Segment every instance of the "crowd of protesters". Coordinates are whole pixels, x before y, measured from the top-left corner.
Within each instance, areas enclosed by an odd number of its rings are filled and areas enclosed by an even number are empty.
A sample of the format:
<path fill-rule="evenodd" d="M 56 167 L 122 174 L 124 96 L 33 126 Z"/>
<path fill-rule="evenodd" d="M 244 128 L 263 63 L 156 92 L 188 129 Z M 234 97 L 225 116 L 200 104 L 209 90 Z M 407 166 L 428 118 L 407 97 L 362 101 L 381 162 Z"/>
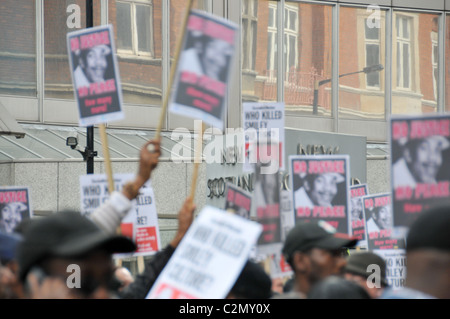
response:
<path fill-rule="evenodd" d="M 151 140 L 141 148 L 138 171 L 135 179 L 125 185 L 121 191 L 114 191 L 106 202 L 88 218 L 75 211 L 61 211 L 44 218 L 25 219 L 12 233 L 0 233 L 0 299 L 51 299 L 68 298 L 72 299 L 99 298 L 144 299 L 169 260 L 194 220 L 195 206 L 191 197 L 186 198 L 178 213 L 178 229 L 168 245 L 145 262 L 144 270 L 135 276 L 122 267 L 116 267 L 112 257 L 114 253 L 133 252 L 137 247 L 132 240 L 115 232 L 131 207 L 131 202 L 139 193 L 139 189 L 150 179 L 152 172 L 157 166 L 160 153 L 159 141 Z M 406 250 L 407 268 L 405 286 L 401 289 L 391 289 L 386 278 L 386 263 L 381 257 L 370 251 L 354 249 L 358 241 L 350 236 L 330 231 L 330 225 L 323 221 L 305 223 L 299 222 L 289 232 L 283 245 L 282 252 L 293 273 L 289 281 L 280 282 L 275 289 L 275 282 L 260 263 L 248 259 L 226 298 L 251 299 L 402 299 L 431 298 L 450 298 L 450 216 L 449 207 L 439 207 L 422 214 L 408 231 Z M 68 265 L 78 264 L 82 273 L 80 287 L 70 288 L 67 283 Z M 377 265 L 381 271 L 380 285 L 371 285 L 369 265 Z M 148 147 L 151 143 L 154 147 L 151 152 Z"/>

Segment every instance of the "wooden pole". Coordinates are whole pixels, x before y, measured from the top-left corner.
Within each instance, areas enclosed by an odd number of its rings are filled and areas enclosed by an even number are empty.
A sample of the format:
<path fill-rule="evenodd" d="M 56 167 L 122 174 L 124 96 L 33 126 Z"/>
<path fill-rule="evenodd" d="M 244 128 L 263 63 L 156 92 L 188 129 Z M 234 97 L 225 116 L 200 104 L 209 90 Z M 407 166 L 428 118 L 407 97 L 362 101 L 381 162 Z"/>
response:
<path fill-rule="evenodd" d="M 105 160 L 105 168 L 107 176 L 108 182 L 108 189 L 110 195 L 114 190 L 114 183 L 111 164 L 109 152 L 109 149 L 107 140 L 106 129 L 104 124 L 99 124 L 99 129 L 102 143 L 103 155 L 103 156 Z"/>

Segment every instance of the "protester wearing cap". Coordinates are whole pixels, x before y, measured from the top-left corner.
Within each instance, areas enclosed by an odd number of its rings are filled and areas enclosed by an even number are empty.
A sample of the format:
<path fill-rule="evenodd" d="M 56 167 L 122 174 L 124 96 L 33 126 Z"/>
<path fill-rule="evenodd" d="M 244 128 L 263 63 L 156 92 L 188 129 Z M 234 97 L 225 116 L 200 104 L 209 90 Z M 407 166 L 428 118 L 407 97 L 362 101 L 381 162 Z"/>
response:
<path fill-rule="evenodd" d="M 91 221 L 76 211 L 62 211 L 41 219 L 35 219 L 28 223 L 23 231 L 23 240 L 18 247 L 19 279 L 27 285 L 26 293 L 28 298 L 77 298 L 108 298 L 112 297 L 109 286 L 112 282 L 114 266 L 112 260 L 112 254 L 132 252 L 136 249 L 134 242 L 123 236 L 107 234 Z M 72 273 L 79 266 L 79 285 L 71 289 L 66 283 Z M 51 278 L 52 282 L 43 282 L 47 277 Z"/>
<path fill-rule="evenodd" d="M 415 187 L 417 183 L 437 183 L 437 175 L 441 167 L 443 161 L 442 152 L 450 147 L 450 142 L 443 136 L 435 135 L 420 139 L 409 139 L 403 138 L 398 141 L 402 149 L 402 157 L 393 164 L 393 179 L 394 187 L 405 186 Z"/>
<path fill-rule="evenodd" d="M 345 257 L 347 249 L 353 247 L 357 244 L 357 239 L 341 233 L 337 233 L 335 228 L 326 222 L 321 220 L 320 221 L 302 222 L 298 223 L 288 234 L 283 247 L 282 252 L 294 273 L 294 282 L 291 292 L 275 297 L 276 298 L 306 298 L 311 287 L 316 283 L 331 275 L 338 275 L 342 274 L 346 261 Z"/>
<path fill-rule="evenodd" d="M 309 174 L 304 176 L 303 181 L 303 186 L 298 189 L 294 192 L 296 208 L 301 206 L 304 207 L 309 207 L 318 206 L 329 207 L 333 206 L 333 201 L 338 192 L 338 184 L 344 182 L 345 178 L 340 173 L 328 172 L 321 174 Z"/>
<path fill-rule="evenodd" d="M 354 251 L 347 259 L 347 263 L 344 269 L 345 274 L 344 277 L 348 280 L 355 282 L 364 288 L 371 297 L 373 299 L 379 298 L 385 288 L 389 286 L 386 276 L 386 264 L 383 258 L 373 252 L 367 251 Z M 374 278 L 374 274 L 379 276 Z M 372 268 L 376 266 L 379 268 Z"/>
<path fill-rule="evenodd" d="M 383 299 L 428 299 L 433 298 L 446 299 L 450 299 L 450 206 L 440 206 L 424 212 L 417 218 L 411 226 L 407 236 L 406 245 L 406 272 L 405 287 L 397 290 L 386 289 L 382 296 Z"/>
<path fill-rule="evenodd" d="M 105 82 L 105 73 L 108 67 L 108 63 L 107 56 L 111 54 L 111 49 L 108 45 L 101 44 L 86 50 L 81 50 L 77 52 L 78 61 L 78 65 L 74 71 L 74 75 L 75 83 L 77 88 L 84 87 L 89 87 L 90 83 L 101 82 Z"/>

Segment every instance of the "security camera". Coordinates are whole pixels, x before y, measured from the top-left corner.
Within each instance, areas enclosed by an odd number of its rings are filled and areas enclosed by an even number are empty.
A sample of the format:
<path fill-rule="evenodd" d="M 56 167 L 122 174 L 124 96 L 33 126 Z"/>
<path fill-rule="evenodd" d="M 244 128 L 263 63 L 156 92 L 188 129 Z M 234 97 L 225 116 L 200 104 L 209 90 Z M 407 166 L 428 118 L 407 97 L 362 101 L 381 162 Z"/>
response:
<path fill-rule="evenodd" d="M 74 149 L 76 148 L 78 144 L 78 140 L 76 136 L 70 136 L 68 137 L 67 137 L 66 141 L 66 145 L 72 147 L 70 148 Z"/>

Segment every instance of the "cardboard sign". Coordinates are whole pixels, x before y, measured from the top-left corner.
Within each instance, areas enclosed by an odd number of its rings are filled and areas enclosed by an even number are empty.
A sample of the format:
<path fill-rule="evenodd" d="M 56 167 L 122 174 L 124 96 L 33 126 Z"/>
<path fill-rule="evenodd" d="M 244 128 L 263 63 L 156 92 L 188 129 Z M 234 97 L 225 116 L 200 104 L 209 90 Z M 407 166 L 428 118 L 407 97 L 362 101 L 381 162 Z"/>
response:
<path fill-rule="evenodd" d="M 325 155 L 323 156 L 297 155 L 289 157 L 292 195 L 296 223 L 300 221 L 323 220 L 329 223 L 340 233 L 350 234 L 350 229 L 348 214 L 350 197 L 349 188 L 350 182 L 349 155 Z"/>
<path fill-rule="evenodd" d="M 281 232 L 282 230 L 280 212 L 280 190 L 279 175 L 277 172 L 272 174 L 262 174 L 262 164 L 258 163 L 255 168 L 253 198 L 254 199 L 252 203 L 256 216 L 256 221 L 260 223 L 263 227 L 262 233 L 257 242 L 258 248 L 258 252 L 264 254 L 272 254 L 280 251 L 282 244 Z"/>
<path fill-rule="evenodd" d="M 223 130 L 226 111 L 226 98 L 232 62 L 235 51 L 235 39 L 238 26 L 225 19 L 201 11 L 191 10 L 186 27 L 174 82 L 174 90 L 171 96 L 169 111 L 173 113 L 196 119 L 202 120 L 207 124 Z"/>
<path fill-rule="evenodd" d="M 28 187 L 16 187 L 13 186 L 9 187 L 0 187 L 0 231 L 7 233 L 13 233 L 18 225 L 24 220 L 32 218 L 33 215 L 30 200 L 29 190 Z"/>
<path fill-rule="evenodd" d="M 224 209 L 225 211 L 234 213 L 238 215 L 247 219 L 250 219 L 251 208 L 252 198 L 252 194 L 247 192 L 235 185 L 228 182 L 226 185 L 225 196 L 225 205 Z"/>
<path fill-rule="evenodd" d="M 382 194 L 378 194 L 363 196 L 364 214 L 366 229 L 366 238 L 369 250 L 400 249 L 405 248 L 405 241 L 401 238 L 394 238 L 393 217 L 391 203 L 391 193 L 384 193 Z"/>
<path fill-rule="evenodd" d="M 351 231 L 351 235 L 358 238 L 358 242 L 357 246 L 363 247 L 367 247 L 366 235 L 364 213 L 363 202 L 362 197 L 368 195 L 368 188 L 367 184 L 358 184 L 350 187 L 350 209 Z"/>
<path fill-rule="evenodd" d="M 67 34 L 67 44 L 69 60 L 76 101 L 78 102 L 79 120 L 79 126 L 88 126 L 124 119 L 124 113 L 122 110 L 122 94 L 119 71 L 117 65 L 114 42 L 114 35 L 112 31 L 112 25 L 105 25 L 71 32 Z"/>
<path fill-rule="evenodd" d="M 285 170 L 284 162 L 285 146 L 285 136 L 284 131 L 285 123 L 284 102 L 274 103 L 266 102 L 264 103 L 243 103 L 243 120 L 242 120 L 244 131 L 244 157 L 243 172 L 254 172 L 254 165 L 258 162 L 266 163 L 274 159 L 279 165 L 280 170 Z"/>
<path fill-rule="evenodd" d="M 120 226 L 122 235 L 129 237 L 134 241 L 137 247 L 136 251 L 131 254 L 117 254 L 114 256 L 119 258 L 124 257 L 149 255 L 153 254 L 161 249 L 161 244 L 157 212 L 154 199 L 155 195 L 149 181 L 140 190 L 138 196 L 132 202 L 132 207 L 126 216 L 124 217 Z M 80 176 L 81 204 L 81 210 L 83 215 L 89 217 L 95 209 L 96 209 L 109 198 L 107 175 L 101 174 L 89 174 Z M 123 185 L 134 178 L 134 174 L 114 174 L 114 184 L 117 191 L 121 190 Z"/>
<path fill-rule="evenodd" d="M 440 115 L 413 117 L 391 117 L 391 176 L 394 216 L 394 226 L 404 227 L 408 228 L 421 213 L 435 206 L 448 205 L 450 201 L 450 115 Z"/>
<path fill-rule="evenodd" d="M 393 250 L 389 249 L 384 250 L 374 250 L 373 252 L 381 257 L 385 260 L 386 264 L 386 278 L 390 287 L 394 290 L 402 289 L 405 285 L 406 273 L 406 253 L 405 249 L 395 249 Z"/>
<path fill-rule="evenodd" d="M 226 213 L 222 210 L 209 206 L 205 206 L 187 232 L 169 261 L 147 295 L 147 299 L 179 299 L 183 298 L 196 299 L 224 299 L 240 274 L 248 258 L 251 249 L 261 232 L 262 228 L 259 224 L 243 218 L 234 214 Z"/>

